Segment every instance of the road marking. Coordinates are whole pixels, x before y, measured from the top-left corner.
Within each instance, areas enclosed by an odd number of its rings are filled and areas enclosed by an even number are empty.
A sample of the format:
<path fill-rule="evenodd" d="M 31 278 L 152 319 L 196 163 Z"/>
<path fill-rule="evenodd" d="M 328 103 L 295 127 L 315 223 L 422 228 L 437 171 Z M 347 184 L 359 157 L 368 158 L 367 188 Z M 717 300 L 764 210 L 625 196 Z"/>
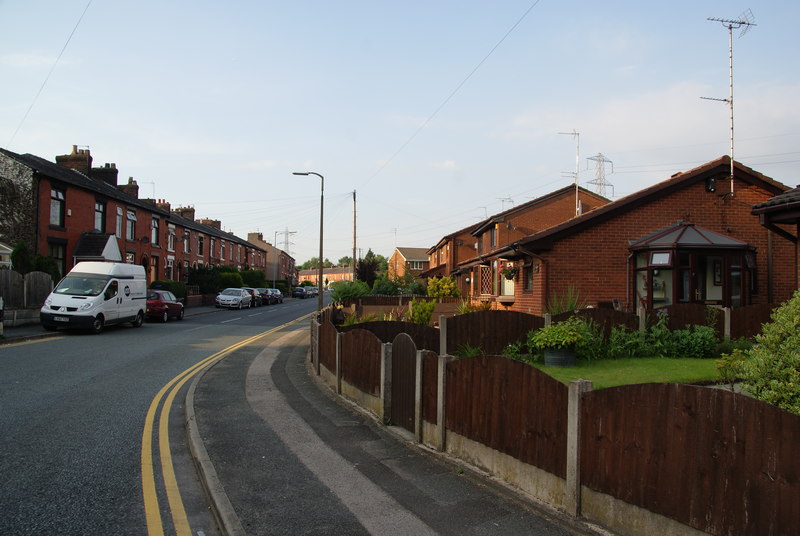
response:
<path fill-rule="evenodd" d="M 237 318 L 221 321 L 223 324 L 236 321 L 241 320 L 242 317 L 237 317 Z"/>
<path fill-rule="evenodd" d="M 315 311 L 291 321 L 251 337 L 221 350 L 201 360 L 176 376 L 160 389 L 152 401 L 147 412 L 142 435 L 141 463 L 143 499 L 148 536 L 163 536 L 164 532 L 156 489 L 155 464 L 153 449 L 156 416 L 161 405 L 159 420 L 158 439 L 159 461 L 171 517 L 177 536 L 192 536 L 191 531 L 175 475 L 169 443 L 169 414 L 175 397 L 187 381 L 207 367 L 220 360 L 236 350 L 295 323 L 303 321 L 316 313 Z"/>
<path fill-rule="evenodd" d="M 41 342 L 59 340 L 65 338 L 62 336 L 58 337 L 44 337 L 36 339 L 27 340 L 13 343 L 4 344 L 0 341 L 0 348 L 8 348 L 22 346 Z"/>

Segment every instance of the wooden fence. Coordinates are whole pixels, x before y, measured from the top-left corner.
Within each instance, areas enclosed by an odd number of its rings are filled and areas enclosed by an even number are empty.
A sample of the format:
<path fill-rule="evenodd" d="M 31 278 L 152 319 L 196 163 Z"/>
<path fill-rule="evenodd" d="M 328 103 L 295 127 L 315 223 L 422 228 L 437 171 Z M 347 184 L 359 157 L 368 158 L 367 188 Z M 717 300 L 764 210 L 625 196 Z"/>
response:
<path fill-rule="evenodd" d="M 341 332 L 341 371 L 336 371 L 337 358 L 321 357 L 335 345 L 336 329 L 327 321 L 314 327 L 319 333 L 321 361 L 333 372 L 382 400 L 382 408 L 391 408 L 391 421 L 417 433 L 424 426 L 438 432 L 416 435 L 419 441 L 465 459 L 530 494 L 534 498 L 621 532 L 639 531 L 682 532 L 691 528 L 717 535 L 742 534 L 800 534 L 800 458 L 794 453 L 800 441 L 800 417 L 769 405 L 722 389 L 673 384 L 643 384 L 584 392 L 564 386 L 541 371 L 520 362 L 496 355 L 457 359 L 427 349 L 419 351 L 412 338 L 399 333 L 391 341 L 391 351 L 383 353 L 377 338 L 359 329 Z M 499 453 L 522 465 L 501 465 L 491 453 Z M 493 321 L 473 315 L 474 325 L 493 328 Z M 387 373 L 380 367 L 391 367 L 389 388 L 379 380 Z M 511 319 L 505 312 L 493 311 L 497 319 Z M 355 368 L 364 367 L 363 379 L 356 379 Z M 448 436 L 461 439 L 451 448 Z M 529 467 L 537 476 L 524 477 Z M 568 500 L 577 497 L 574 510 Z M 442 329 L 450 330 L 451 318 Z M 525 488 L 526 478 L 535 484 Z"/>
<path fill-rule="evenodd" d="M 356 329 L 363 329 L 371 332 L 384 343 L 392 342 L 398 334 L 403 333 L 409 335 L 419 349 L 427 349 L 438 350 L 440 333 L 438 329 L 428 326 L 406 322 L 392 321 L 374 321 L 346 326 L 341 326 L 336 329 L 344 333 Z"/>
<path fill-rule="evenodd" d="M 466 346 L 474 348 L 480 348 L 485 354 L 500 354 L 507 345 L 520 340 L 524 341 L 528 332 L 544 326 L 544 319 L 537 316 L 518 312 L 493 310 L 495 311 L 480 311 L 448 318 L 446 322 L 446 349 L 443 353 L 453 354 L 460 348 Z"/>
<path fill-rule="evenodd" d="M 11 309 L 40 308 L 54 287 L 51 275 L 43 272 L 31 272 L 23 276 L 17 272 L 5 269 L 0 271 L 0 295 L 3 299 L 5 308 Z"/>
<path fill-rule="evenodd" d="M 796 454 L 800 439 L 800 417 L 764 403 L 725 390 L 675 384 L 641 384 L 587 392 L 582 399 L 581 468 L 583 485 L 711 534 L 800 534 L 800 458 Z"/>

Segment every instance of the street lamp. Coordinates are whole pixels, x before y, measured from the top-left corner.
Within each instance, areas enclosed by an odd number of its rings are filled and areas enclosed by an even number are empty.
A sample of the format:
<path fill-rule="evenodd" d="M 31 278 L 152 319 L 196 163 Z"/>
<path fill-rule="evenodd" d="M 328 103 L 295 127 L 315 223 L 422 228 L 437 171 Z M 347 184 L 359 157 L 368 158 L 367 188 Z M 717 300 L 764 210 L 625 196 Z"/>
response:
<path fill-rule="evenodd" d="M 323 222 L 324 200 L 324 176 L 315 172 L 293 172 L 293 175 L 306 176 L 313 175 L 319 177 L 321 181 L 320 212 L 319 252 L 318 289 L 318 311 L 323 310 Z"/>

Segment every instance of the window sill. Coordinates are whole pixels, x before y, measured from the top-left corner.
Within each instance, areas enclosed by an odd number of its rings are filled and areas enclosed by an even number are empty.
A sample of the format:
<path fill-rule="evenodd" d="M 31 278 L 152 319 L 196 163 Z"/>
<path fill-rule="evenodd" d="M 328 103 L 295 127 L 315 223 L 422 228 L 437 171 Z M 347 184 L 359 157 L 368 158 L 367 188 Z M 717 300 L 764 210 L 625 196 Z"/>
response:
<path fill-rule="evenodd" d="M 503 304 L 510 304 L 515 302 L 515 296 L 511 295 L 501 295 L 503 296 L 498 296 L 496 297 L 496 301 Z"/>

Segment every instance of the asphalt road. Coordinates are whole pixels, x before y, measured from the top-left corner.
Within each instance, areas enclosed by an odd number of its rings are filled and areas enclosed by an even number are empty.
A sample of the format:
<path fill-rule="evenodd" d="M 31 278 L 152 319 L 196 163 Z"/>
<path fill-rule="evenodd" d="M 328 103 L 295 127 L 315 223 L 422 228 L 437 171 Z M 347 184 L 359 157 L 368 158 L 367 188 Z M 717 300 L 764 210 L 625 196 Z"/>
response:
<path fill-rule="evenodd" d="M 143 505 L 142 462 L 143 428 L 151 402 L 165 385 L 183 371 L 223 348 L 314 310 L 314 300 L 287 300 L 285 304 L 240 311 L 221 310 L 165 324 L 149 323 L 138 329 L 128 326 L 113 327 L 99 335 L 60 331 L 57 337 L 0 347 L 0 535 L 104 535 L 147 534 L 147 522 Z M 215 525 L 197 483 L 183 441 L 183 390 L 175 398 L 169 422 L 175 468 L 193 530 L 215 535 Z M 158 506 L 166 534 L 174 534 L 159 467 L 155 466 Z M 154 442 L 156 454 L 158 433 L 156 428 Z"/>

